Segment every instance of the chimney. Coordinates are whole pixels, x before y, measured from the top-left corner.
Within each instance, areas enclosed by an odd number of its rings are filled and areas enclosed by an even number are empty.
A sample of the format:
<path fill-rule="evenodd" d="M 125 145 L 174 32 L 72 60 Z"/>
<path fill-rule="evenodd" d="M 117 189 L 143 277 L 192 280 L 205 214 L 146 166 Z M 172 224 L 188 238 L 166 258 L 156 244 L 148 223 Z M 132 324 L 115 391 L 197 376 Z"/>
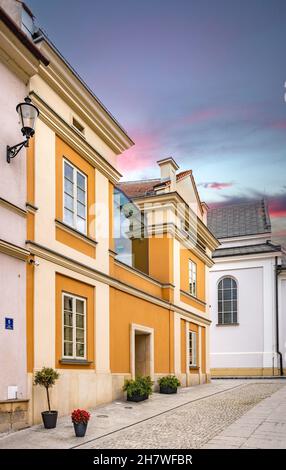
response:
<path fill-rule="evenodd" d="M 159 164 L 161 175 L 161 182 L 164 182 L 170 180 L 171 184 L 170 185 L 170 192 L 171 192 L 175 191 L 176 187 L 176 172 L 179 168 L 179 167 L 172 157 L 167 157 L 167 158 L 157 161 L 158 166 Z"/>

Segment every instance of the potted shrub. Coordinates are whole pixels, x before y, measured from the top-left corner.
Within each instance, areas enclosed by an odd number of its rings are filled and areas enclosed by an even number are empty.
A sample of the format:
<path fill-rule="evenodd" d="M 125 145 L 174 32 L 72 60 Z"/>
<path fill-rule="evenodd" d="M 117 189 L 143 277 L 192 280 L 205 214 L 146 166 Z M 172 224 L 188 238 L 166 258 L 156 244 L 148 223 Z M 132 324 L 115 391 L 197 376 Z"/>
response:
<path fill-rule="evenodd" d="M 85 410 L 81 409 L 77 409 L 72 412 L 71 418 L 73 423 L 76 436 L 77 437 L 84 437 L 85 435 L 89 419 L 90 419 L 90 413 Z"/>
<path fill-rule="evenodd" d="M 48 406 L 48 411 L 41 412 L 44 426 L 47 429 L 51 429 L 56 427 L 58 412 L 59 411 L 51 410 L 50 401 L 49 390 L 55 383 L 55 382 L 59 377 L 59 373 L 52 368 L 43 367 L 40 371 L 36 372 L 34 382 L 35 385 L 39 385 L 45 387 L 46 391 Z"/>
<path fill-rule="evenodd" d="M 149 375 L 145 377 L 138 377 L 134 380 L 127 380 L 126 379 L 122 390 L 127 392 L 127 401 L 139 402 L 148 399 L 152 392 L 152 387 L 153 383 Z"/>
<path fill-rule="evenodd" d="M 160 388 L 160 393 L 166 394 L 170 394 L 177 393 L 177 389 L 181 384 L 177 377 L 172 375 L 168 375 L 168 376 L 161 377 L 158 381 Z"/>

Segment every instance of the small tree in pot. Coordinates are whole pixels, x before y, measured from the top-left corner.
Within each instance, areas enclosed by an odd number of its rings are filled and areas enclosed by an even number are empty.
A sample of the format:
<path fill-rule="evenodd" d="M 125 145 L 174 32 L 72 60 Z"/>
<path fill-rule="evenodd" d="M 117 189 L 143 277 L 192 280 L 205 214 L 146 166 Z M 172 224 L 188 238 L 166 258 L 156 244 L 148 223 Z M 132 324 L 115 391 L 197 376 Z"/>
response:
<path fill-rule="evenodd" d="M 55 383 L 55 382 L 59 377 L 59 373 L 52 368 L 43 367 L 40 371 L 36 372 L 34 382 L 35 385 L 39 385 L 45 387 L 46 391 L 48 406 L 48 411 L 41 412 L 44 426 L 47 429 L 51 429 L 56 427 L 58 412 L 59 411 L 51 410 L 50 401 L 49 390 Z"/>
<path fill-rule="evenodd" d="M 160 393 L 166 394 L 170 394 L 177 393 L 177 389 L 181 384 L 177 377 L 172 375 L 168 375 L 168 376 L 161 377 L 158 381 L 160 388 Z"/>

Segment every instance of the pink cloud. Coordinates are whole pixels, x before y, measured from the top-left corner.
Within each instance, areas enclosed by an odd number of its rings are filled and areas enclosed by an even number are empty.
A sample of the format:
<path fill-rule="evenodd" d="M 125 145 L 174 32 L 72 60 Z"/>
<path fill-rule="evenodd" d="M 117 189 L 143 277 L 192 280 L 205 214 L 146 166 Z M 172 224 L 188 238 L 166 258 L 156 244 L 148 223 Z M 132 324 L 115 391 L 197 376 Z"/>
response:
<path fill-rule="evenodd" d="M 286 128 L 286 121 L 285 119 L 283 120 L 284 119 L 280 120 L 274 121 L 270 123 L 270 127 L 277 130 L 285 130 Z"/>
<path fill-rule="evenodd" d="M 214 189 L 219 190 L 234 186 L 232 182 L 204 182 L 206 183 L 201 183 L 197 186 L 201 186 L 205 188 L 206 189 Z"/>

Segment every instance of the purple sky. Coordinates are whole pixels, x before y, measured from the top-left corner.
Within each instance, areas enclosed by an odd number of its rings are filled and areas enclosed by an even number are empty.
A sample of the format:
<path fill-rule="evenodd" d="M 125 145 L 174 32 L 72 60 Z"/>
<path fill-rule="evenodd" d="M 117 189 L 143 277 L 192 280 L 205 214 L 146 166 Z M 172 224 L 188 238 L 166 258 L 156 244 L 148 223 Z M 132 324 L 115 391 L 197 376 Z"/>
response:
<path fill-rule="evenodd" d="M 286 74 L 286 0 L 80 0 L 26 0 L 40 24 L 61 52 L 119 121 L 137 144 L 120 157 L 120 168 L 126 180 L 158 176 L 157 159 L 171 155 L 183 169 L 192 168 L 203 200 L 209 203 L 226 203 L 266 196 L 269 202 L 273 227 L 277 239 L 286 240 L 286 106 L 284 99 Z"/>

